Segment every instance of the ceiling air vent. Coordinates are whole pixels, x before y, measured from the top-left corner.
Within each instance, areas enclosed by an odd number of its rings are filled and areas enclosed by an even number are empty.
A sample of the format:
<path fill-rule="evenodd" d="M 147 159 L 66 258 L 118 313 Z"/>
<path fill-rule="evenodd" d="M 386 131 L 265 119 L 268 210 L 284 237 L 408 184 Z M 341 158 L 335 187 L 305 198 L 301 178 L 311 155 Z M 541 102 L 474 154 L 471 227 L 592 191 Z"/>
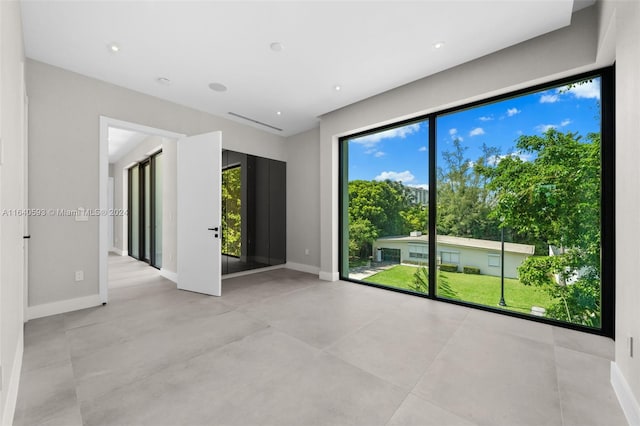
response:
<path fill-rule="evenodd" d="M 233 112 L 228 112 L 228 114 L 237 117 L 251 122 L 257 124 L 279 131 L 283 131 L 283 129 L 267 124 L 258 120 L 253 119 Z"/>

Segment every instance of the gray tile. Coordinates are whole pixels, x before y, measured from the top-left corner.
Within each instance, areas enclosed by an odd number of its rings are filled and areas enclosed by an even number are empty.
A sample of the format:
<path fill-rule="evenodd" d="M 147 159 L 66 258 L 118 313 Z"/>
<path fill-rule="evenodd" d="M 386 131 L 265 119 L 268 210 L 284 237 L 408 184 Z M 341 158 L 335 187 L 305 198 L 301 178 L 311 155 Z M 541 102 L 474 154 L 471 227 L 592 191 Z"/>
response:
<path fill-rule="evenodd" d="M 203 296 L 187 302 L 174 305 L 168 304 L 163 308 L 145 309 L 130 313 L 121 318 L 71 329 L 66 332 L 70 347 L 72 357 L 76 358 L 101 350 L 106 347 L 116 344 L 122 344 L 168 328 L 198 320 L 204 317 L 213 317 L 232 310 L 231 306 L 227 305 L 218 298 Z"/>
<path fill-rule="evenodd" d="M 554 341 L 552 326 L 527 320 L 470 308 L 465 324 L 494 332 L 524 338 L 543 343 L 552 345 Z"/>
<path fill-rule="evenodd" d="M 590 334 L 558 327 L 553 327 L 554 342 L 558 346 L 577 351 L 586 353 L 604 358 L 610 360 L 614 360 L 615 354 L 615 344 L 613 340 L 609 338 Z"/>
<path fill-rule="evenodd" d="M 565 426 L 599 426 L 603 425 L 612 426 L 626 426 L 627 422 L 610 383 L 610 360 L 560 347 L 556 347 L 555 352 L 558 374 L 558 381 Z"/>
<path fill-rule="evenodd" d="M 22 370 L 26 372 L 38 369 L 65 361 L 69 363 L 70 357 L 69 347 L 63 328 L 53 330 L 48 333 L 36 333 L 32 332 L 28 322 L 25 328 L 30 328 L 25 331 L 25 340 L 23 358 Z"/>
<path fill-rule="evenodd" d="M 116 256 L 110 274 L 117 288 L 111 289 L 108 306 L 31 321 L 25 326 L 25 357 L 14 425 L 173 425 L 326 425 L 468 425 L 528 425 L 561 424 L 560 409 L 564 410 L 564 426 L 625 423 L 609 382 L 610 340 L 371 287 L 342 282 L 326 283 L 309 274 L 280 269 L 224 280 L 222 299 L 181 291 L 145 264 Z"/>
<path fill-rule="evenodd" d="M 403 304 L 401 309 L 385 312 L 373 322 L 344 337 L 328 349 L 329 352 L 371 373 L 406 389 L 411 390 L 465 318 L 467 312 L 456 310 L 441 316 L 434 314 L 431 305 L 438 303 L 421 299 L 416 303 Z"/>
<path fill-rule="evenodd" d="M 238 306 L 258 302 L 275 297 L 280 297 L 286 294 L 315 285 L 321 285 L 317 279 L 313 280 L 307 279 L 283 278 L 279 279 L 269 276 L 267 280 L 258 280 L 254 282 L 246 278 L 242 280 L 238 279 L 231 279 L 223 281 L 222 288 L 222 295 L 221 299 L 225 302 Z"/>
<path fill-rule="evenodd" d="M 200 424 L 225 424 L 224 419 L 242 418 L 253 408 L 248 399 L 257 392 L 258 388 L 266 383 L 279 382 L 291 369 L 302 368 L 314 361 L 319 351 L 274 329 L 265 329 L 237 341 L 185 361 L 177 363 L 142 380 L 123 386 L 99 398 L 83 402 L 82 409 L 86 425 L 123 424 L 151 425 Z"/>
<path fill-rule="evenodd" d="M 388 421 L 406 396 L 407 392 L 328 354 L 321 353 L 303 367 L 291 368 L 283 378 L 273 378 L 266 383 L 258 385 L 252 393 L 237 404 L 247 408 L 244 412 L 240 410 L 227 410 L 220 414 L 217 421 L 226 425 L 276 425 L 281 426 L 296 425 L 383 425 Z"/>
<path fill-rule="evenodd" d="M 553 346 L 508 334 L 485 331 L 476 326 L 469 326 L 466 322 L 457 331 L 414 389 L 414 393 L 453 413 L 480 425 L 562 425 Z"/>
<path fill-rule="evenodd" d="M 387 292 L 381 290 L 363 286 L 355 286 L 339 282 L 322 284 L 284 295 L 279 298 L 271 298 L 260 303 L 243 306 L 241 309 L 251 315 L 261 319 L 273 326 L 319 348 L 327 347 L 339 339 L 372 321 L 386 311 L 393 309 L 409 296 Z"/>
<path fill-rule="evenodd" d="M 15 417 L 24 425 L 63 424 L 63 420 L 67 419 L 71 422 L 73 418 L 78 419 L 74 414 L 79 415 L 74 378 L 70 362 L 66 361 L 53 364 L 43 368 L 22 373 L 18 399 L 18 410 Z"/>
<path fill-rule="evenodd" d="M 264 329 L 267 325 L 236 311 L 232 311 L 219 315 L 211 316 L 204 315 L 200 318 L 194 318 L 192 322 L 162 328 L 133 340 L 109 346 L 85 356 L 71 358 L 77 383 L 78 398 L 84 401 L 92 399 L 125 385 L 150 375 L 176 362 L 196 356 L 204 352 L 242 338 L 260 329 Z"/>
<path fill-rule="evenodd" d="M 474 426 L 474 423 L 445 410 L 435 405 L 410 393 L 406 398 L 386 426 Z"/>

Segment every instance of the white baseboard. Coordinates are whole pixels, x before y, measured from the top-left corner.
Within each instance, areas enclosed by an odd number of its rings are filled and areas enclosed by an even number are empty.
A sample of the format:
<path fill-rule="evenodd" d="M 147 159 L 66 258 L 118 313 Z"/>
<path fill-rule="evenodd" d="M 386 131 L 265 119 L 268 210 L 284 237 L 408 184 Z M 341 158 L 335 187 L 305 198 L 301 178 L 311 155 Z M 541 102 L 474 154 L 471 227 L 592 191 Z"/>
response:
<path fill-rule="evenodd" d="M 171 271 L 161 268 L 160 271 L 160 275 L 165 278 L 175 283 L 177 283 L 178 279 L 178 276 L 176 272 Z"/>
<path fill-rule="evenodd" d="M 320 271 L 320 268 L 316 266 L 308 265 L 299 263 L 291 262 L 287 262 L 285 265 L 286 268 L 302 272 L 318 275 Z"/>
<path fill-rule="evenodd" d="M 121 256 L 126 256 L 128 255 L 128 251 L 127 250 L 123 250 L 119 248 L 115 247 L 113 247 L 109 249 L 109 251 Z"/>
<path fill-rule="evenodd" d="M 101 299 L 99 294 L 98 294 L 88 296 L 39 305 L 29 306 L 27 314 L 29 320 L 64 313 L 97 306 L 102 304 Z"/>
<path fill-rule="evenodd" d="M 18 395 L 22 364 L 24 347 L 24 330 L 22 327 L 15 353 L 13 366 L 9 380 L 9 384 L 6 393 L 6 399 L 2 417 L 2 426 L 9 426 L 13 424 Z"/>
<path fill-rule="evenodd" d="M 612 361 L 611 364 L 611 383 L 614 390 L 625 415 L 630 426 L 640 426 L 640 406 L 626 380 L 616 363 Z"/>
<path fill-rule="evenodd" d="M 236 277 L 249 275 L 274 270 L 281 269 L 285 267 L 284 263 L 279 265 L 270 266 L 259 268 L 253 269 L 222 275 L 221 278 L 223 280 Z"/>
<path fill-rule="evenodd" d="M 334 282 L 339 280 L 339 273 L 337 272 L 332 272 L 320 271 L 319 274 L 319 279 L 321 280 Z"/>

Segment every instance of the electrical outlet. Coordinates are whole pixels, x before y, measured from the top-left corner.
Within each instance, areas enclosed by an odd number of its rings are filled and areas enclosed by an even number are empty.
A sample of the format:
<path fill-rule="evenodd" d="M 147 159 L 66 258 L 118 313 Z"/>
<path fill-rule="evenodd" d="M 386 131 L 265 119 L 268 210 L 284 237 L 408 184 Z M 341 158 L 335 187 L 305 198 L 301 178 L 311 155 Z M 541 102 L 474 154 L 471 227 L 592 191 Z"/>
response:
<path fill-rule="evenodd" d="M 310 250 L 308 249 L 309 248 L 305 249 L 305 255 L 309 255 L 310 254 Z"/>
<path fill-rule="evenodd" d="M 84 272 L 81 270 L 75 272 L 75 280 L 76 282 L 85 280 L 84 279 Z"/>

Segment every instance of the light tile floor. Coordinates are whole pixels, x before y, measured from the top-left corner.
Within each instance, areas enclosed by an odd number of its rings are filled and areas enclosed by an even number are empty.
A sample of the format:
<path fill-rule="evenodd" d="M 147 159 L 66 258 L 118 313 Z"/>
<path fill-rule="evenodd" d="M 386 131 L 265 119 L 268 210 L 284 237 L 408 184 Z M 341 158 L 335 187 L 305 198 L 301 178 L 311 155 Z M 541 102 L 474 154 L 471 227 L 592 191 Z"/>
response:
<path fill-rule="evenodd" d="M 15 425 L 301 425 L 506 425 L 614 426 L 627 424 L 609 382 L 609 367 L 614 345 L 610 339 L 344 282 L 326 283 L 311 275 L 284 269 L 224 280 L 221 299 L 178 290 L 153 269 L 127 258 L 111 257 L 109 305 L 31 321 L 25 326 L 25 353 Z"/>

